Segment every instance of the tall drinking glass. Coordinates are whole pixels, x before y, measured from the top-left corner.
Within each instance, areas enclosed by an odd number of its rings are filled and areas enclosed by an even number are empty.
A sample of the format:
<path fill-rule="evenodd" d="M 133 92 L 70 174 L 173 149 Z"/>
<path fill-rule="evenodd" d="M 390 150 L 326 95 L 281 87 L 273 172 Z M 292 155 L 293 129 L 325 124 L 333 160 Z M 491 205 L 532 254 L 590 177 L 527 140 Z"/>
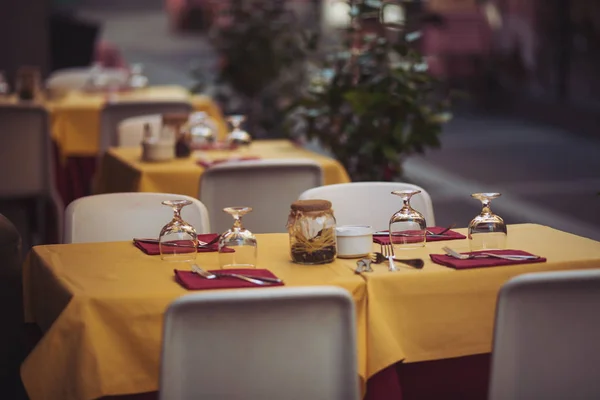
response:
<path fill-rule="evenodd" d="M 242 216 L 252 211 L 251 207 L 227 207 L 222 210 L 231 215 L 234 220 L 233 227 L 221 235 L 219 242 L 219 262 L 222 269 L 239 268 L 256 268 L 257 252 L 257 242 L 255 236 L 248 230 L 242 226 Z"/>
<path fill-rule="evenodd" d="M 490 207 L 491 200 L 500 197 L 501 193 L 475 193 L 470 196 L 481 201 L 482 205 L 482 212 L 472 220 L 468 227 L 468 237 L 471 251 L 494 249 L 502 249 L 506 247 L 507 228 L 503 219 L 499 216 L 493 213 Z"/>
<path fill-rule="evenodd" d="M 181 210 L 184 207 L 193 203 L 188 200 L 169 200 L 161 202 L 162 204 L 171 207 L 174 213 L 173 219 L 166 225 L 162 228 L 159 238 L 159 247 L 162 260 L 166 261 L 185 262 L 192 262 L 196 259 L 198 243 L 196 230 L 188 223 L 181 218 Z"/>
<path fill-rule="evenodd" d="M 403 190 L 390 192 L 393 194 L 401 197 L 403 204 L 402 208 L 391 217 L 389 224 L 389 235 L 390 241 L 395 249 L 401 250 L 422 247 L 425 245 L 426 237 L 426 229 L 427 225 L 424 216 L 410 206 L 410 199 L 415 195 L 422 192 L 419 190 Z"/>

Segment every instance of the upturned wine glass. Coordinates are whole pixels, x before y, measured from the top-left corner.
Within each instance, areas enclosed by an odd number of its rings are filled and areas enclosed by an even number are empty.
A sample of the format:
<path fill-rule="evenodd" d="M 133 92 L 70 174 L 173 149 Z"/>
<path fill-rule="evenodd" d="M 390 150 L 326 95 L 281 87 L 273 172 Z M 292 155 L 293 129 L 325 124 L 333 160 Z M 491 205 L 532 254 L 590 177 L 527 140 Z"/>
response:
<path fill-rule="evenodd" d="M 470 196 L 481 201 L 482 205 L 482 212 L 470 222 L 468 228 L 468 237 L 471 251 L 493 249 L 502 249 L 506 247 L 507 228 L 503 219 L 499 216 L 493 213 L 490 207 L 491 200 L 500 197 L 501 193 L 475 193 Z"/>
<path fill-rule="evenodd" d="M 252 138 L 250 134 L 246 131 L 241 128 L 241 124 L 247 119 L 244 115 L 232 115 L 227 118 L 227 121 L 231 124 L 232 128 L 227 138 L 228 143 L 236 144 L 242 146 L 247 146 L 251 144 Z"/>
<path fill-rule="evenodd" d="M 193 203 L 189 200 L 167 200 L 160 203 L 172 208 L 174 213 L 173 219 L 166 225 L 162 228 L 159 238 L 159 246 L 161 259 L 165 261 L 186 262 L 191 262 L 196 259 L 198 243 L 196 230 L 188 223 L 181 218 L 181 210 L 184 207 Z"/>
<path fill-rule="evenodd" d="M 402 190 L 390 192 L 394 195 L 400 196 L 403 202 L 403 207 L 391 217 L 389 224 L 389 238 L 394 248 L 399 250 L 423 247 L 426 241 L 426 229 L 427 225 L 424 216 L 410 206 L 410 199 L 415 195 L 422 192 L 419 190 Z"/>
<path fill-rule="evenodd" d="M 206 112 L 200 111 L 191 114 L 189 118 L 189 126 L 192 142 L 196 144 L 211 144 L 215 142 L 217 134 L 216 126 L 212 122 Z"/>
<path fill-rule="evenodd" d="M 219 262 L 222 269 L 237 268 L 255 268 L 257 257 L 257 242 L 253 233 L 242 226 L 242 216 L 252 211 L 251 207 L 227 207 L 222 210 L 233 217 L 234 221 L 232 228 L 223 233 L 219 241 Z"/>

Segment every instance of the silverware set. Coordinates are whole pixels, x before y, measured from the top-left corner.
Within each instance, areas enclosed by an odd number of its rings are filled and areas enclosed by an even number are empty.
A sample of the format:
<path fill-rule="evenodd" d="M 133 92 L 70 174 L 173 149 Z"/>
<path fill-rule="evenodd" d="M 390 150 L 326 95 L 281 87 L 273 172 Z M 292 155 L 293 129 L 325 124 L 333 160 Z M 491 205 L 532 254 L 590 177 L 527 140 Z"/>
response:
<path fill-rule="evenodd" d="M 462 260 L 472 259 L 489 258 L 494 258 L 514 261 L 531 260 L 539 259 L 541 256 L 533 255 L 509 254 L 498 254 L 486 252 L 482 252 L 477 254 L 462 254 L 448 247 L 443 247 L 442 250 L 446 251 L 446 255 Z"/>
<path fill-rule="evenodd" d="M 198 248 L 208 247 L 218 242 L 220 238 L 220 235 L 213 239 L 208 242 L 198 240 Z M 141 243 L 156 244 L 160 243 L 159 239 L 147 238 L 134 238 L 133 240 Z M 182 247 L 193 248 L 193 246 L 189 244 L 181 244 L 174 242 L 167 242 L 166 245 L 176 247 Z"/>
<path fill-rule="evenodd" d="M 243 274 L 223 272 L 213 273 L 205 270 L 196 264 L 193 264 L 191 267 L 193 272 L 204 278 L 209 280 L 216 279 L 223 277 L 230 277 L 246 281 L 257 285 L 264 286 L 277 283 L 283 283 L 282 279 L 267 277 L 262 277 Z"/>
<path fill-rule="evenodd" d="M 369 272 L 374 272 L 370 265 L 372 263 L 379 264 L 388 261 L 388 271 L 393 272 L 399 271 L 395 264 L 396 262 L 408 265 L 417 269 L 422 269 L 424 265 L 424 260 L 416 258 L 417 259 L 401 259 L 395 258 L 393 246 L 392 244 L 381 244 L 381 252 L 370 253 L 368 259 L 364 259 L 357 261 L 357 267 L 355 271 L 356 273 Z"/>

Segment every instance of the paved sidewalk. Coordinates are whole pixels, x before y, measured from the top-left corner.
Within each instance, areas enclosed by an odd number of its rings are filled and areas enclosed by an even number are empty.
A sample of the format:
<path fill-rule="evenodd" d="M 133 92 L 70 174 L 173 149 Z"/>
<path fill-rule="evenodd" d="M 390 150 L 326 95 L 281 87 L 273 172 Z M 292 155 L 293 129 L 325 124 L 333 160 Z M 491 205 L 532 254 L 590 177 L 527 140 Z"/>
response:
<path fill-rule="evenodd" d="M 428 151 L 426 155 L 412 157 L 405 164 L 405 179 L 425 188 L 432 196 L 438 224 L 443 225 L 455 222 L 464 227 L 480 210 L 479 201 L 470 198 L 471 193 L 486 191 L 495 191 L 503 193 L 501 197 L 492 202 L 492 209 L 509 223 L 533 222 L 550 226 L 576 234 L 600 240 L 600 175 L 600 141 L 583 138 L 567 131 L 520 120 L 510 117 L 471 112 L 458 114 L 444 131 L 441 149 Z"/>

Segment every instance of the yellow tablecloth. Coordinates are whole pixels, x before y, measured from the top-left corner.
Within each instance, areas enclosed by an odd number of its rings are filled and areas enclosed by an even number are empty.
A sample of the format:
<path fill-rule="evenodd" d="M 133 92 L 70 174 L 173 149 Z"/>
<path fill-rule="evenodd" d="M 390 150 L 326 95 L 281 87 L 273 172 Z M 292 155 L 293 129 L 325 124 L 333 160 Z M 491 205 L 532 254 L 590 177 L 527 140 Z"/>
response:
<path fill-rule="evenodd" d="M 100 114 L 103 106 L 108 99 L 108 95 L 104 93 L 88 93 L 77 91 L 70 91 L 63 97 L 46 101 L 46 105 L 51 115 L 51 129 L 52 137 L 56 142 L 63 156 L 97 156 L 98 150 L 100 123 Z M 112 101 L 189 101 L 194 109 L 198 111 L 204 111 L 216 121 L 219 127 L 219 135 L 226 136 L 227 128 L 219 107 L 209 98 L 205 96 L 192 96 L 185 88 L 177 86 L 155 86 L 139 90 L 110 95 Z"/>
<path fill-rule="evenodd" d="M 547 258 L 547 262 L 465 270 L 454 270 L 431 262 L 428 254 L 443 254 L 442 247 L 447 246 L 462 252 L 469 252 L 468 240 L 431 242 L 421 249 L 404 251 L 396 257 L 403 258 L 423 258 L 427 262 L 423 270 L 416 270 L 407 266 L 399 273 L 392 274 L 387 271 L 387 266 L 375 265 L 373 274 L 362 274 L 367 283 L 368 305 L 367 317 L 368 348 L 367 377 L 402 360 L 408 363 L 457 357 L 491 352 L 496 299 L 500 288 L 507 280 L 521 274 L 531 272 L 600 268 L 600 242 L 566 233 L 544 226 L 532 224 L 509 225 L 507 248 L 524 250 Z M 466 235 L 465 228 L 456 230 Z"/>
<path fill-rule="evenodd" d="M 172 281 L 172 269 L 155 257 L 146 256 L 129 243 L 38 246 L 30 253 L 24 266 L 24 288 L 26 320 L 38 323 L 46 334 L 22 366 L 22 378 L 32 399 L 90 399 L 101 395 L 134 393 L 156 390 L 157 384 L 162 313 L 169 302 L 186 292 Z M 546 257 L 548 262 L 457 271 L 432 263 L 428 254 L 442 253 L 441 247 L 447 245 L 459 251 L 468 251 L 467 240 L 431 242 L 421 249 L 403 251 L 398 258 L 424 258 L 425 266 L 421 271 L 399 264 L 401 272 L 389 273 L 385 264 L 374 265 L 375 272 L 362 274 L 362 278 L 353 274 L 355 260 L 337 260 L 330 265 L 309 267 L 293 265 L 289 262 L 287 234 L 259 235 L 259 266 L 270 269 L 291 285 L 333 284 L 350 290 L 357 306 L 359 366 L 362 382 L 388 366 L 400 361 L 411 362 L 442 359 L 490 352 L 496 300 L 499 289 L 510 278 L 528 272 L 600 268 L 600 243 L 540 225 L 509 225 L 508 247 L 523 250 Z M 204 265 L 213 269 L 217 264 L 216 253 L 198 255 Z"/>
<path fill-rule="evenodd" d="M 197 164 L 197 157 L 213 160 L 227 158 L 234 156 L 257 156 L 268 159 L 281 158 L 308 158 L 318 161 L 323 168 L 325 184 L 333 184 L 350 182 L 349 176 L 343 166 L 336 160 L 310 151 L 297 146 L 287 140 L 258 140 L 253 142 L 249 149 L 232 151 L 212 151 L 196 152 L 188 159 L 178 159 L 163 163 L 150 163 L 141 161 L 141 148 L 111 148 L 105 155 L 101 165 L 96 188 L 96 193 L 135 192 L 157 192 L 183 194 L 188 196 L 197 197 L 199 193 L 199 184 L 204 168 Z"/>
<path fill-rule="evenodd" d="M 159 256 L 147 256 L 129 242 L 81 244 L 38 246 L 34 248 L 24 264 L 24 294 L 26 321 L 38 323 L 44 332 L 44 336 L 22 365 L 21 375 L 31 399 L 64 400 L 86 400 L 108 395 L 136 393 L 158 390 L 159 366 L 163 315 L 166 308 L 177 297 L 189 293 L 173 280 L 173 264 L 161 261 Z M 285 281 L 287 286 L 334 285 L 347 289 L 355 301 L 357 317 L 357 342 L 359 371 L 363 388 L 366 380 L 366 297 L 365 282 L 343 263 L 315 266 L 303 266 L 292 264 L 288 255 L 289 243 L 287 234 L 257 235 L 259 250 L 258 267 L 269 269 Z M 218 269 L 217 253 L 202 253 L 197 256 L 199 262 L 208 269 Z"/>

